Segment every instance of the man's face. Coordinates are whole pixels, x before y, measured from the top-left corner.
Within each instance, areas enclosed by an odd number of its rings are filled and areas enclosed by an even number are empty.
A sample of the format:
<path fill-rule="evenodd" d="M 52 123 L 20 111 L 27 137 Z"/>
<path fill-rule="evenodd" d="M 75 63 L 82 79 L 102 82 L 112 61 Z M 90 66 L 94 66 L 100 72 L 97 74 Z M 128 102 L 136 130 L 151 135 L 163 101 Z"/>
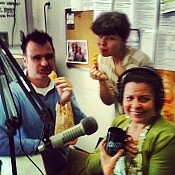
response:
<path fill-rule="evenodd" d="M 53 69 L 55 65 L 55 63 L 54 52 L 50 43 L 49 42 L 45 42 L 47 43 L 43 45 L 40 45 L 32 41 L 29 41 L 28 45 L 27 43 L 26 54 L 23 58 L 23 63 L 24 65 L 27 69 L 28 76 L 33 79 L 47 79 L 49 74 L 50 74 Z"/>

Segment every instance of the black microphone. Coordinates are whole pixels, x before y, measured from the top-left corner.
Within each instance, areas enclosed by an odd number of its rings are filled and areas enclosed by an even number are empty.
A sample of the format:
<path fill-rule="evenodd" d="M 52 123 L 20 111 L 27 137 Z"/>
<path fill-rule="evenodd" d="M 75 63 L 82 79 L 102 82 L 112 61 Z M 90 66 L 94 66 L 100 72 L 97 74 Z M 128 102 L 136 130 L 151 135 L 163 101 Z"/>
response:
<path fill-rule="evenodd" d="M 62 132 L 52 136 L 49 138 L 49 142 L 44 144 L 45 145 L 40 145 L 38 148 L 39 152 L 40 152 L 46 149 L 51 149 L 58 148 L 66 143 L 75 139 L 81 136 L 86 135 L 90 135 L 96 132 L 98 128 L 98 125 L 96 121 L 93 117 L 88 117 L 83 119 L 82 119 L 79 124 L 76 125 Z"/>

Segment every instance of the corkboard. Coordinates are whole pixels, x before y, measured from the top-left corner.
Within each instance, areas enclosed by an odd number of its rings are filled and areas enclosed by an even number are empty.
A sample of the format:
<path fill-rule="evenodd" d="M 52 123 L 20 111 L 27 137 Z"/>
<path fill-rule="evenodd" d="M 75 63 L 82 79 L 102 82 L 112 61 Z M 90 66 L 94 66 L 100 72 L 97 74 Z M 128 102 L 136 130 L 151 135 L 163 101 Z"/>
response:
<path fill-rule="evenodd" d="M 80 12 L 74 12 L 74 29 L 66 29 L 66 39 L 69 40 L 87 40 L 88 52 L 88 64 L 84 65 L 84 64 L 71 63 L 67 63 L 69 68 L 70 67 L 72 66 L 75 67 L 82 67 L 89 68 L 91 67 L 93 63 L 92 58 L 95 54 L 99 53 L 99 49 L 97 43 L 97 36 L 92 32 L 90 28 L 92 24 L 93 20 L 93 11 L 82 11 Z"/>

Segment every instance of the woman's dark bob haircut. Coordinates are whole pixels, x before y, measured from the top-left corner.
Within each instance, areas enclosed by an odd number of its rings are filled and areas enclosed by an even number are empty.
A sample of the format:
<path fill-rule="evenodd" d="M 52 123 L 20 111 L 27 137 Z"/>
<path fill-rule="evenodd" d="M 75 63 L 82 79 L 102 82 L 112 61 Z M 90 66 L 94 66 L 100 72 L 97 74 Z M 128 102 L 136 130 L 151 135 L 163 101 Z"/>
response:
<path fill-rule="evenodd" d="M 130 24 L 127 17 L 124 13 L 114 12 L 105 12 L 100 14 L 93 23 L 91 27 L 91 29 L 95 34 L 99 36 L 101 35 L 105 36 L 114 35 L 119 35 L 123 40 L 127 40 L 129 36 L 130 32 Z"/>

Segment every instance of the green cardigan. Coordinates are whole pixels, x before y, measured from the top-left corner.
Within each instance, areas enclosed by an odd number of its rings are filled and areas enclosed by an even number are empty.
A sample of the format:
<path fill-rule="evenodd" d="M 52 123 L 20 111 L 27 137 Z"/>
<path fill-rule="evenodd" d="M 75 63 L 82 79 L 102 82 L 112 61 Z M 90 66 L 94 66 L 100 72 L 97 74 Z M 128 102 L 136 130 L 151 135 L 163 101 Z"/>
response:
<path fill-rule="evenodd" d="M 147 135 L 143 144 L 143 150 L 142 154 L 143 158 L 143 175 L 175 175 L 175 124 L 171 123 L 162 117 L 159 117 L 154 123 L 150 129 Z M 88 157 L 87 162 L 88 175 L 103 175 L 100 161 L 100 157 L 99 155 L 100 153 L 98 148 L 96 148 L 94 152 Z M 124 114 L 115 118 L 111 126 L 115 126 L 121 128 L 125 128 L 128 124 L 130 122 L 130 118 L 126 118 Z"/>

